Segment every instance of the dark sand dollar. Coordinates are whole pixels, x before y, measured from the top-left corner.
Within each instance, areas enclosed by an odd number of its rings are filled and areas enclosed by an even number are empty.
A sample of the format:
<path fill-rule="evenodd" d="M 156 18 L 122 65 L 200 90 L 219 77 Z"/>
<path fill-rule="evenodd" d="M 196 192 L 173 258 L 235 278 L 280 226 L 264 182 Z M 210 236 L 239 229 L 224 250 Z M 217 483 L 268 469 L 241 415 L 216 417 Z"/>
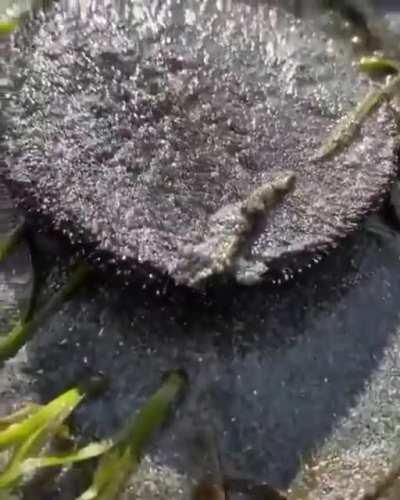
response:
<path fill-rule="evenodd" d="M 15 67 L 16 90 L 10 105 L 11 124 L 4 141 L 6 156 L 0 171 L 21 205 L 48 216 L 54 227 L 63 231 L 75 242 L 93 244 L 102 253 L 128 263 L 132 269 L 170 274 L 178 283 L 197 285 L 214 274 L 230 274 L 243 283 L 254 283 L 269 269 L 298 268 L 311 257 L 325 251 L 354 229 L 365 214 L 378 206 L 396 173 L 394 121 L 385 105 L 366 120 L 353 144 L 329 160 L 317 162 L 310 161 L 335 125 L 368 92 L 368 82 L 359 75 L 340 44 L 328 40 L 312 23 L 305 24 L 275 6 L 276 2 L 198 1 L 139 2 L 134 0 L 107 6 L 102 2 L 76 8 L 62 2 L 27 26 L 16 37 L 11 59 Z M 291 171 L 297 179 L 294 190 L 289 189 Z M 282 183 L 276 200 L 275 183 Z M 256 210 L 242 209 L 255 202 Z"/>

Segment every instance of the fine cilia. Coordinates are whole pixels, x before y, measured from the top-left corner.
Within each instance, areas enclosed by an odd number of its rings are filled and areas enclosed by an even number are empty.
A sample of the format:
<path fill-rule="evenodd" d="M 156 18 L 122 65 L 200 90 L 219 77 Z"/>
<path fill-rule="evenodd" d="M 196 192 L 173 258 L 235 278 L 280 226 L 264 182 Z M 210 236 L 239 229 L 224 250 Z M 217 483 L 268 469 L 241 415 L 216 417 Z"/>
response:
<path fill-rule="evenodd" d="M 267 269 L 278 272 L 290 266 L 303 267 L 353 231 L 366 215 L 380 206 L 398 172 L 395 151 L 396 123 L 385 102 L 397 88 L 395 79 L 389 88 L 362 101 L 371 85 L 340 51 L 328 47 L 319 24 L 301 21 L 272 0 L 216 2 L 210 0 L 157 2 L 126 2 L 125 9 L 95 1 L 90 9 L 77 12 L 68 0 L 59 0 L 44 13 L 29 20 L 14 36 L 4 60 L 9 61 L 12 89 L 1 111 L 4 115 L 0 177 L 34 224 L 41 220 L 87 251 L 87 259 L 97 264 L 117 266 L 119 272 L 147 281 L 168 277 L 177 285 L 197 287 L 215 275 L 229 275 L 241 283 L 255 284 Z M 297 177 L 295 193 L 290 193 L 293 181 L 285 177 L 290 168 Z M 360 102 L 356 112 L 336 128 L 337 122 Z"/>
<path fill-rule="evenodd" d="M 244 200 L 224 206 L 216 212 L 209 218 L 208 225 L 203 241 L 195 245 L 188 245 L 183 248 L 185 273 L 190 272 L 189 285 L 196 287 L 200 286 L 213 275 L 233 275 L 238 283 L 246 285 L 252 285 L 258 283 L 268 269 L 265 263 L 258 261 L 248 260 L 245 255 L 258 226 L 267 218 L 269 213 L 294 189 L 296 177 L 292 171 L 275 177 L 270 181 L 253 190 Z"/>

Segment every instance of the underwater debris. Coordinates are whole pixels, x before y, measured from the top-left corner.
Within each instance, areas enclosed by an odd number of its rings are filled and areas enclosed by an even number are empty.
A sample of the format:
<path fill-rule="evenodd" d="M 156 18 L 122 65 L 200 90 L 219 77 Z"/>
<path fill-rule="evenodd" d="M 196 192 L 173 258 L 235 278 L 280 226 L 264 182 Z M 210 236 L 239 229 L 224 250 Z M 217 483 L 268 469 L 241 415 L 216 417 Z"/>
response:
<path fill-rule="evenodd" d="M 400 69 L 400 62 L 396 60 L 382 57 L 374 56 L 368 57 L 362 57 L 359 62 L 359 66 L 360 70 L 368 74 L 383 74 L 398 73 Z"/>
<path fill-rule="evenodd" d="M 7 256 L 11 254 L 18 244 L 21 238 L 23 231 L 23 224 L 20 224 L 6 239 L 0 242 L 0 262 L 2 262 Z"/>
<path fill-rule="evenodd" d="M 360 70 L 373 75 L 377 73 L 386 75 L 391 74 L 398 75 L 395 79 L 389 80 L 385 87 L 389 87 L 386 97 L 389 98 L 397 95 L 398 98 L 400 86 L 396 82 L 396 78 L 399 79 L 400 67 L 400 61 L 398 60 L 377 56 L 372 56 L 370 57 L 365 57 L 361 58 L 359 64 Z M 399 193 L 400 191 L 398 179 L 393 185 L 390 194 L 390 203 L 397 221 L 399 220 Z M 392 105 L 398 124 L 399 122 L 399 118 L 398 99 Z"/>
<path fill-rule="evenodd" d="M 181 395 L 187 384 L 186 376 L 180 371 L 175 371 L 168 374 L 160 388 L 120 433 L 113 439 L 90 443 L 79 449 L 72 448 L 60 453 L 49 451 L 49 446 L 57 436 L 69 439 L 70 433 L 65 421 L 86 395 L 95 395 L 99 384 L 97 380 L 68 390 L 46 405 L 31 404 L 0 420 L 0 451 L 11 451 L 7 465 L 0 473 L 0 498 L 18 490 L 23 479 L 30 476 L 39 469 L 58 467 L 67 467 L 77 463 L 86 461 L 102 455 L 95 472 L 92 486 L 80 496 L 81 500 L 91 498 L 111 500 L 118 498 L 131 474 L 135 472 L 141 460 L 144 447 L 149 439 L 165 420 L 169 414 L 171 407 Z M 134 483 L 132 481 L 129 489 L 133 488 Z"/>
<path fill-rule="evenodd" d="M 0 21 L 0 37 L 2 36 L 6 36 L 10 35 L 13 31 L 15 31 L 18 26 L 18 21 L 9 20 L 7 21 Z"/>
<path fill-rule="evenodd" d="M 400 76 L 396 76 L 387 83 L 377 90 L 373 90 L 359 103 L 354 111 L 349 115 L 345 117 L 340 122 L 334 129 L 322 147 L 313 159 L 315 161 L 319 161 L 336 154 L 349 145 L 353 141 L 363 122 L 374 110 L 386 100 L 390 100 L 393 96 L 400 88 Z"/>
<path fill-rule="evenodd" d="M 83 262 L 73 271 L 66 284 L 59 290 L 53 294 L 49 301 L 37 310 L 33 312 L 32 316 L 24 320 L 18 320 L 10 332 L 0 338 L 0 361 L 4 361 L 15 355 L 19 350 L 31 337 L 39 327 L 63 305 L 65 301 L 69 300 L 79 289 L 85 283 L 92 272 L 92 268 Z"/>
<path fill-rule="evenodd" d="M 12 414 L 2 418 L 0 422 L 0 449 L 1 453 L 8 452 L 9 460 L 5 467 L 0 473 L 0 498 L 8 498 L 11 494 L 19 489 L 25 478 L 29 478 L 39 469 L 58 466 L 66 467 L 76 463 L 88 460 L 105 453 L 113 444 L 109 441 L 92 443 L 78 450 L 71 446 L 73 442 L 70 438 L 70 432 L 66 420 L 86 395 L 91 395 L 91 391 L 97 383 L 91 384 L 84 384 L 80 387 L 69 389 L 45 405 L 29 404 Z M 64 442 L 64 447 L 68 439 L 69 449 L 60 451 L 59 447 L 60 442 Z M 54 456 L 48 453 L 59 452 Z"/>
<path fill-rule="evenodd" d="M 221 459 L 214 430 L 209 426 L 203 426 L 197 432 L 195 436 L 196 453 L 201 460 L 201 476 L 194 486 L 191 496 L 192 500 L 227 500 L 227 494 L 225 486 L 223 469 L 222 468 Z"/>
<path fill-rule="evenodd" d="M 17 216 L 14 204 L 9 194 L 4 185 L 0 182 L 0 263 L 14 250 L 22 235 L 24 224 L 20 217 Z"/>
<path fill-rule="evenodd" d="M 191 498 L 193 500 L 230 500 L 232 494 L 242 494 L 251 500 L 286 500 L 284 494 L 266 483 L 262 483 L 243 478 L 239 476 L 232 476 L 225 473 L 215 431 L 209 424 L 202 424 L 195 434 L 194 441 L 196 453 L 201 462 L 198 466 L 200 466 L 200 475 L 193 487 Z"/>
<path fill-rule="evenodd" d="M 30 251 L 28 245 L 23 238 L 23 233 L 24 225 L 22 219 L 17 212 L 8 193 L 2 184 L 0 184 L 0 332 L 6 332 L 13 326 L 15 321 L 20 320 L 26 320 L 29 315 L 33 300 L 34 276 Z"/>
<path fill-rule="evenodd" d="M 19 412 L 2 421 L 4 427 L 0 433 L 0 450 L 12 449 L 12 453 L 8 465 L 0 474 L 0 490 L 12 490 L 18 485 L 24 475 L 32 468 L 32 464 L 28 465 L 26 461 L 40 453 L 42 449 L 62 427 L 66 419 L 85 395 L 78 389 L 70 389 L 51 402 L 44 406 L 30 406 L 26 409 Z"/>
<path fill-rule="evenodd" d="M 158 390 L 139 411 L 137 415 L 126 424 L 123 430 L 115 440 L 113 446 L 101 457 L 94 474 L 94 478 L 90 487 L 80 496 L 78 500 L 116 500 L 128 482 L 130 475 L 136 472 L 142 457 L 144 449 L 149 440 L 164 422 L 169 414 L 171 407 L 182 394 L 186 387 L 188 382 L 185 374 L 180 371 L 174 371 L 167 375 L 162 385 Z"/>
<path fill-rule="evenodd" d="M 286 500 L 286 496 L 281 492 L 267 484 L 260 483 L 250 480 L 239 478 L 234 478 L 228 477 L 224 479 L 227 486 L 227 489 L 233 492 L 237 492 L 242 494 L 246 494 L 250 500 Z"/>
<path fill-rule="evenodd" d="M 253 191 L 245 200 L 223 207 L 210 217 L 208 227 L 203 242 L 191 247 L 186 247 L 182 250 L 186 259 L 183 272 L 192 275 L 192 277 L 184 276 L 190 286 L 199 286 L 207 279 L 216 275 L 234 275 L 239 283 L 249 285 L 259 282 L 267 269 L 262 262 L 253 263 L 247 260 L 242 253 L 247 250 L 246 246 L 250 243 L 252 236 L 257 225 L 268 217 L 270 212 L 283 200 L 286 195 L 294 189 L 295 181 L 294 173 L 282 175 Z M 173 272 L 180 279 L 179 272 Z"/>

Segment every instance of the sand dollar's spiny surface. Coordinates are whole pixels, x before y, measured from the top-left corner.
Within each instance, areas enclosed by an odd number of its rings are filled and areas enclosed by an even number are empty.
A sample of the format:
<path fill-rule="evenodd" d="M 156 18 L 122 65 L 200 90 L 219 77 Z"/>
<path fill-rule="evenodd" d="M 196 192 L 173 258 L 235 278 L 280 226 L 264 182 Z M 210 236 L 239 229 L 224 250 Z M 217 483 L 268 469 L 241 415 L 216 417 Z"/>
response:
<path fill-rule="evenodd" d="M 239 237 L 241 245 L 222 273 L 245 276 L 253 283 L 269 268 L 298 267 L 301 259 L 324 251 L 355 228 L 364 215 L 378 205 L 396 173 L 392 119 L 385 106 L 366 120 L 352 145 L 329 160 L 314 162 L 310 161 L 338 120 L 351 110 L 368 89 L 368 83 L 359 75 L 340 44 L 327 39 L 312 22 L 304 23 L 271 2 L 220 1 L 154 2 L 132 0 L 114 5 L 99 3 L 72 5 L 62 1 L 30 23 L 16 35 L 10 58 L 14 66 L 15 92 L 9 106 L 10 126 L 3 140 L 6 153 L 1 172 L 21 206 L 46 215 L 54 227 L 66 233 L 74 242 L 94 244 L 100 253 L 128 263 L 136 271 L 169 273 L 178 283 L 194 285 L 201 265 L 206 276 L 212 276 L 215 269 L 215 245 L 207 249 L 214 214 L 233 209 L 219 229 L 220 249 L 231 236 L 237 210 L 255 191 L 292 172 L 296 178 L 296 186 L 278 205 L 260 214 Z M 198 248 L 202 249 L 199 265 Z"/>

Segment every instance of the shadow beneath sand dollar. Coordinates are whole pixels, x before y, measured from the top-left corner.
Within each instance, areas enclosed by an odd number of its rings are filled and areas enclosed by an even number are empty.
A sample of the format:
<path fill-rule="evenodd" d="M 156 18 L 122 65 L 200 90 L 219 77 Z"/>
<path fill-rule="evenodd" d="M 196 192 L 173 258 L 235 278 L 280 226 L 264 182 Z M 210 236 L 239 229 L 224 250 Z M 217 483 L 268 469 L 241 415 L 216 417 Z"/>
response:
<path fill-rule="evenodd" d="M 158 384 L 162 373 L 173 368 L 184 368 L 190 376 L 190 390 L 168 432 L 158 437 L 156 450 L 159 459 L 191 474 L 195 467 L 191 439 L 202 424 L 210 424 L 216 429 L 225 468 L 247 477 L 253 477 L 283 488 L 287 486 L 298 470 L 299 463 L 329 435 L 341 418 L 347 415 L 382 359 L 390 338 L 395 335 L 399 325 L 397 306 L 400 300 L 400 262 L 394 249 L 363 231 L 313 269 L 280 287 L 265 286 L 254 289 L 230 288 L 200 299 L 185 297 L 183 292 L 152 294 L 142 290 L 101 287 L 94 293 L 89 290 L 70 302 L 41 329 L 27 348 L 27 368 L 32 374 L 41 397 L 46 400 L 89 373 L 101 372 L 110 378 L 110 387 L 102 397 L 82 405 L 76 413 L 76 422 L 83 435 L 101 437 L 119 428 L 126 417 L 136 410 Z"/>

